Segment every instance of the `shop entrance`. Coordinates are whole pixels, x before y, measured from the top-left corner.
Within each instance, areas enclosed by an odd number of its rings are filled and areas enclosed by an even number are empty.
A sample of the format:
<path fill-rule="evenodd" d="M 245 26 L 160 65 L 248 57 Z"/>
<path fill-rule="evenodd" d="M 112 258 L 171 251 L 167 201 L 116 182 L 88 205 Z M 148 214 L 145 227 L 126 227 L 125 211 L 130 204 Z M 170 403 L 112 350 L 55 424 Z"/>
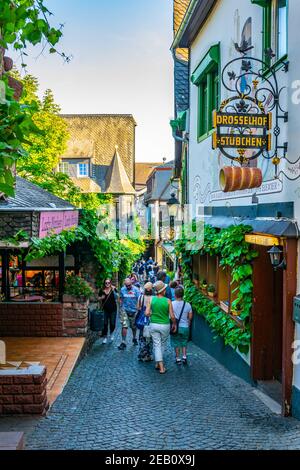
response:
<path fill-rule="evenodd" d="M 282 380 L 283 334 L 283 270 L 281 269 L 274 271 L 270 261 L 270 257 L 268 253 L 269 247 L 255 245 L 255 249 L 259 252 L 259 256 L 254 263 L 253 281 L 254 285 L 253 289 L 252 338 L 251 360 L 252 370 L 252 378 L 259 383 L 260 388 L 278 402 L 282 401 L 282 388 L 281 384 Z"/>

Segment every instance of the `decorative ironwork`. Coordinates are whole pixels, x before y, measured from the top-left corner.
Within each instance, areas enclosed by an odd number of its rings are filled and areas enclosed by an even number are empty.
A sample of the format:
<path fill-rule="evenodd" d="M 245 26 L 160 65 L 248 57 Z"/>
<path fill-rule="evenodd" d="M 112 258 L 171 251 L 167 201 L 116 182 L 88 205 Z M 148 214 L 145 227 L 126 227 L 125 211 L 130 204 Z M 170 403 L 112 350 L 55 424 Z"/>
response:
<path fill-rule="evenodd" d="M 228 62 L 223 69 L 221 77 L 223 86 L 232 96 L 224 100 L 221 104 L 219 112 L 214 117 L 214 124 L 217 130 L 213 138 L 214 143 L 226 157 L 234 161 L 244 164 L 261 156 L 274 164 L 276 178 L 285 172 L 278 173 L 281 160 L 284 159 L 291 164 L 296 164 L 300 159 L 295 162 L 289 162 L 287 158 L 288 143 L 280 143 L 281 133 L 280 121 L 288 122 L 288 114 L 283 108 L 281 102 L 282 91 L 287 87 L 279 88 L 277 72 L 261 59 L 245 55 L 249 44 L 243 44 L 239 47 L 236 43 L 236 49 L 242 56 Z M 272 126 L 259 126 L 252 123 L 248 125 L 244 123 L 235 125 L 229 125 L 219 119 L 217 125 L 217 118 L 222 114 L 243 116 L 247 115 L 263 117 L 272 116 L 274 123 L 272 132 L 273 140 L 273 145 L 271 145 L 269 132 Z M 232 142 L 244 142 L 240 149 L 232 146 L 231 152 L 228 145 L 222 147 L 220 137 L 224 135 L 224 128 L 229 128 L 227 136 L 241 137 L 232 140 Z M 270 48 L 265 51 L 265 56 L 271 60 L 274 56 L 274 52 Z M 262 146 L 258 149 L 256 145 L 252 146 L 251 142 L 262 142 Z M 286 71 L 288 64 L 284 63 L 282 70 Z M 228 143 L 227 138 L 221 141 Z M 250 139 L 244 139 L 246 135 Z"/>

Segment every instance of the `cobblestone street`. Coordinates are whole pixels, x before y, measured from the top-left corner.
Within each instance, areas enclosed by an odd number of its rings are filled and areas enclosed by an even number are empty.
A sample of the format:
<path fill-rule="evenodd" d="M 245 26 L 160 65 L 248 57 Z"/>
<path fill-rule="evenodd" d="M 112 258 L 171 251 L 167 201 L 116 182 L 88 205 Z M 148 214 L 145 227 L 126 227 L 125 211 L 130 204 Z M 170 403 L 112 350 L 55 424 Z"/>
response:
<path fill-rule="evenodd" d="M 104 346 L 98 341 L 94 346 L 90 354 L 83 359 L 75 370 L 62 395 L 57 399 L 48 416 L 34 423 L 26 432 L 27 449 L 231 449 L 300 449 L 300 422 L 293 419 L 284 419 L 272 413 L 253 393 L 254 389 L 228 372 L 214 360 L 194 345 L 190 345 L 189 366 L 176 366 L 173 362 L 172 352 L 168 350 L 167 359 L 168 373 L 162 377 L 155 371 L 152 363 L 142 364 L 137 361 L 135 347 L 130 344 L 125 352 L 119 351 L 117 347 L 120 338 L 116 337 L 115 343 Z M 2 418 L 1 429 L 6 425 L 14 428 L 15 418 Z"/>

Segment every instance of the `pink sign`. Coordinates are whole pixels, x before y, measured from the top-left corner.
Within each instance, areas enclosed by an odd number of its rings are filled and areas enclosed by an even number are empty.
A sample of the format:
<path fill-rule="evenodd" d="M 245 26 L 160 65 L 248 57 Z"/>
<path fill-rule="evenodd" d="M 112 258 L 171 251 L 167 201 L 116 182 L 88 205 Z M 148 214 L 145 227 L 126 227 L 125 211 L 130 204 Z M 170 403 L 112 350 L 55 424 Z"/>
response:
<path fill-rule="evenodd" d="M 58 234 L 64 230 L 72 228 L 78 226 L 78 220 L 79 216 L 78 211 L 51 211 L 47 212 L 41 212 L 40 217 L 40 223 L 39 238 L 43 238 L 53 233 Z"/>

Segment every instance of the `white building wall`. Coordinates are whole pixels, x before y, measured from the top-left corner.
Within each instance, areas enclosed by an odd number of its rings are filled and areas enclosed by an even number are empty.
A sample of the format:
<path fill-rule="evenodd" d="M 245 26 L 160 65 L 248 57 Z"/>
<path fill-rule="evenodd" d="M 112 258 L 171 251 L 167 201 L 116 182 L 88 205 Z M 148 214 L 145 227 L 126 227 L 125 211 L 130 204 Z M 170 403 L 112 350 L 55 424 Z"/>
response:
<path fill-rule="evenodd" d="M 189 173 L 189 202 L 193 207 L 193 215 L 196 216 L 196 207 L 200 204 L 207 206 L 221 206 L 230 205 L 246 206 L 252 204 L 252 194 L 256 192 L 259 198 L 259 203 L 294 202 L 296 219 L 300 225 L 300 179 L 292 182 L 283 176 L 280 180 L 274 180 L 274 165 L 260 156 L 258 165 L 262 170 L 264 183 L 262 189 L 233 193 L 222 193 L 219 186 L 219 172 L 221 167 L 231 165 L 231 161 L 223 156 L 218 150 L 212 150 L 212 138 L 210 137 L 199 143 L 197 139 L 198 100 L 198 88 L 190 82 L 190 135 L 188 169 Z M 240 56 L 234 48 L 234 41 L 240 44 L 242 29 L 250 16 L 252 20 L 252 44 L 254 48 L 250 53 L 253 57 L 262 58 L 262 17 L 263 9 L 247 0 L 219 0 L 191 47 L 191 74 L 214 44 L 220 43 L 221 68 L 231 60 Z M 289 72 L 277 71 L 279 87 L 287 87 L 281 98 L 283 107 L 289 112 L 289 121 L 286 125 L 281 119 L 281 143 L 288 140 L 288 159 L 294 163 L 300 156 L 300 61 L 299 34 L 300 0 L 289 0 Z M 280 168 L 291 177 L 300 174 L 300 164 L 292 165 L 283 161 Z M 294 383 L 300 390 L 300 366 L 295 366 Z M 221 101 L 229 96 L 222 86 L 221 91 Z M 296 339 L 300 339 L 300 326 L 296 326 Z M 300 293 L 300 279 L 298 275 L 298 290 Z"/>
<path fill-rule="evenodd" d="M 241 43 L 241 35 L 243 27 L 250 16 L 252 20 L 252 42 L 254 49 L 250 52 L 253 57 L 262 58 L 262 8 L 253 4 L 248 0 L 220 0 L 193 44 L 191 50 L 191 71 L 192 73 L 212 46 L 220 42 L 221 63 L 222 67 L 231 60 L 240 56 L 234 48 L 234 42 Z M 224 200 L 230 200 L 231 205 L 246 205 L 251 203 L 251 194 L 256 191 L 246 192 L 239 192 L 238 197 L 236 193 L 225 194 L 220 191 L 219 184 L 219 171 L 221 167 L 232 163 L 218 151 L 212 150 L 212 140 L 210 136 L 204 141 L 197 143 L 197 116 L 198 88 L 190 82 L 190 135 L 189 178 L 190 182 L 189 191 L 189 201 L 194 205 L 201 203 L 207 205 L 224 205 Z M 300 186 L 298 182 L 291 184 L 284 178 L 282 184 L 274 179 L 274 167 L 272 163 L 260 158 L 259 166 L 261 167 L 264 177 L 264 194 L 258 193 L 260 203 L 278 202 L 295 200 L 295 191 Z M 297 142 L 289 140 L 289 156 L 291 160 L 298 158 Z M 278 72 L 279 86 L 288 86 L 291 73 Z M 282 142 L 287 140 L 288 125 L 281 121 Z M 287 91 L 282 93 L 282 103 L 284 107 L 290 106 L 289 94 Z M 222 100 L 231 95 L 222 87 L 221 94 Z M 300 188 L 296 212 L 300 216 Z M 300 8 L 296 0 L 289 0 L 295 9 Z M 295 128 L 300 119 L 297 115 L 293 117 Z M 290 17 L 294 9 L 290 7 Z M 274 184 L 265 184 L 271 180 Z M 291 171 L 287 170 L 288 174 L 291 175 Z M 226 25 L 223 23 L 226 17 Z"/>

